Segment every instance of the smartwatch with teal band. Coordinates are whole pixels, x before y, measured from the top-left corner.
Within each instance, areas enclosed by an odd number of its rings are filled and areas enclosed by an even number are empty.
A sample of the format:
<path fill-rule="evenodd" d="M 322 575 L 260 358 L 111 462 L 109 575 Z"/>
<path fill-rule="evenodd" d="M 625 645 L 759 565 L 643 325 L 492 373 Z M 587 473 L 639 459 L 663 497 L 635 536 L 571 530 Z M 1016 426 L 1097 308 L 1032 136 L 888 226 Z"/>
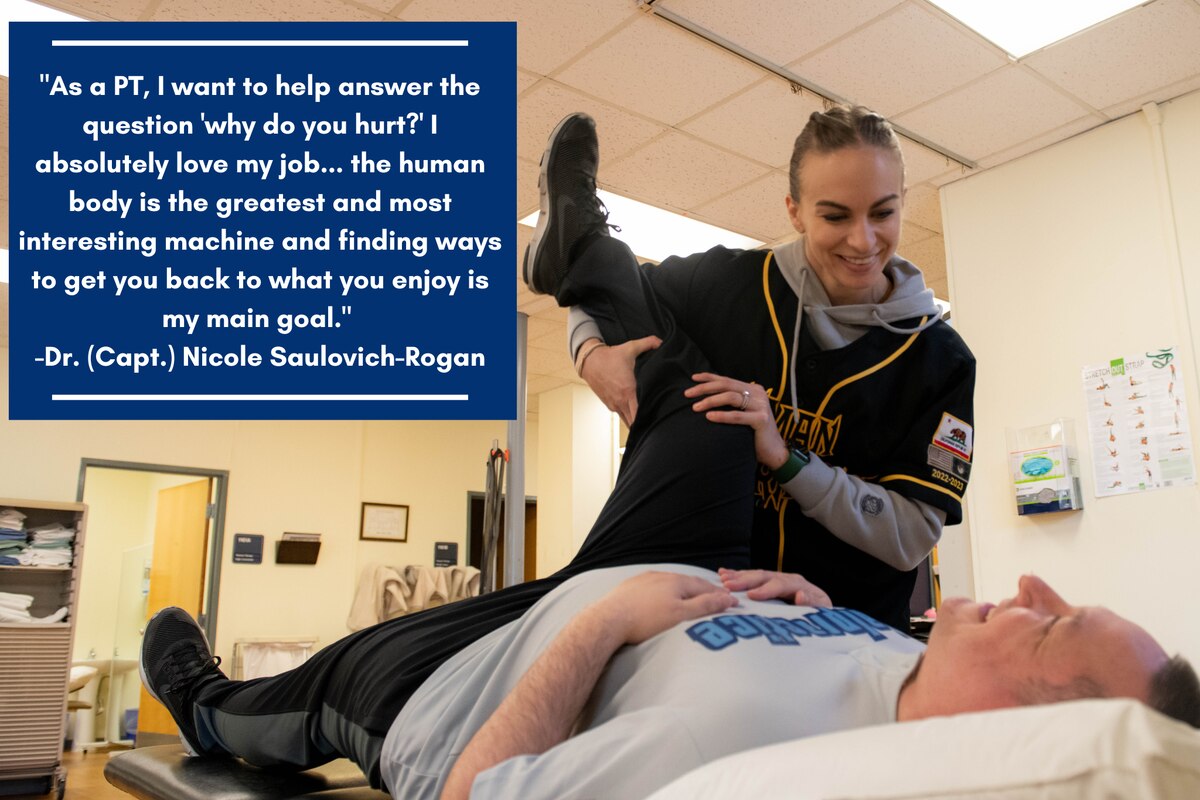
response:
<path fill-rule="evenodd" d="M 793 479 L 811 460 L 809 451 L 793 447 L 790 451 L 788 460 L 779 468 L 773 471 L 773 475 L 777 483 L 782 485 Z"/>

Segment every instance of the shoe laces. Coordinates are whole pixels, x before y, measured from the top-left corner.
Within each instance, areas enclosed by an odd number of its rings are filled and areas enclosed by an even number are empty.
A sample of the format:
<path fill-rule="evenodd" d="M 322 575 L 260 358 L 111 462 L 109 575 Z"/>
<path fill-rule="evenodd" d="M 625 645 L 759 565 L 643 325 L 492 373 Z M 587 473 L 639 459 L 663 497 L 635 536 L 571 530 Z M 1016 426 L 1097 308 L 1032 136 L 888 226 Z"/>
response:
<path fill-rule="evenodd" d="M 590 186 L 590 190 L 586 195 L 586 202 L 581 205 L 581 209 L 586 215 L 586 224 L 590 227 L 594 227 L 598 229 L 607 228 L 617 232 L 621 231 L 620 226 L 608 222 L 609 212 L 607 208 L 596 192 L 597 188 L 594 177 L 589 174 L 586 177 Z"/>
<path fill-rule="evenodd" d="M 169 682 L 164 691 L 168 693 L 175 693 L 195 686 L 200 679 L 209 674 L 219 675 L 221 658 L 213 655 L 204 647 L 198 644 L 188 643 L 180 646 L 167 664 Z"/>

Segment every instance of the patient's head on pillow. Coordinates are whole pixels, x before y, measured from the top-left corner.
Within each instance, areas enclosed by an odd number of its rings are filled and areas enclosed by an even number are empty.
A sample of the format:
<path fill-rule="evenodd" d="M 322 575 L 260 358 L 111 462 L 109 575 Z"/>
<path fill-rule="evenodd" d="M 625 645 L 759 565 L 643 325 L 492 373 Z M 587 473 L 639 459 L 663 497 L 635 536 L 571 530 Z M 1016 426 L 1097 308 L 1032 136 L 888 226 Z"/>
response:
<path fill-rule="evenodd" d="M 922 662 L 902 691 L 898 711 L 901 720 L 1092 697 L 1133 697 L 1193 726 L 1200 726 L 1200 686 L 1190 665 L 1179 657 L 1172 659 L 1145 629 L 1102 607 L 1079 607 L 1069 604 L 1041 579 L 1029 575 L 1021 577 L 1016 595 L 995 605 L 951 597 L 942 604 Z"/>
<path fill-rule="evenodd" d="M 1191 664 L 1181 656 L 1175 655 L 1151 678 L 1149 705 L 1167 715 L 1187 723 L 1193 727 L 1200 728 L 1200 679 Z"/>

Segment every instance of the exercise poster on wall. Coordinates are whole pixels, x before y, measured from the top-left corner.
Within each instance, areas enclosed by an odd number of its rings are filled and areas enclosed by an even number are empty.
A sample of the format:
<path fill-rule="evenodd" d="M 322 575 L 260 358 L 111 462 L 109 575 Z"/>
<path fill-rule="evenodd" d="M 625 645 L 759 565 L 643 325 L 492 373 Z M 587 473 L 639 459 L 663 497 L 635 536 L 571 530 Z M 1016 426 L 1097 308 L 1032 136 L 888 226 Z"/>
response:
<path fill-rule="evenodd" d="M 1096 496 L 1102 497 L 1195 483 L 1195 469 L 1182 375 L 1176 348 L 1171 347 L 1114 359 L 1105 364 L 1085 367 L 1082 374 L 1087 406 Z"/>
<path fill-rule="evenodd" d="M 11 27 L 11 303 L 10 416 L 20 419 L 512 419 L 516 402 L 515 23 L 16 23 Z"/>

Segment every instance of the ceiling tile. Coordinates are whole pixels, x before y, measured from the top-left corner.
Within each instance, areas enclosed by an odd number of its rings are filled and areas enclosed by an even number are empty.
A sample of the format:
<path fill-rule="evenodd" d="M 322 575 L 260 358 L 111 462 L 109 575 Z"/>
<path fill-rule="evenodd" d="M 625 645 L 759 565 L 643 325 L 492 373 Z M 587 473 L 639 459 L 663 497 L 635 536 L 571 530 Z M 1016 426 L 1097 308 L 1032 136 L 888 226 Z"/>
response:
<path fill-rule="evenodd" d="M 556 320 L 539 317 L 529 317 L 527 324 L 527 341 L 532 343 L 543 337 L 553 334 L 565 334 L 565 322 L 561 320 Z M 548 347 L 550 345 L 543 344 L 537 346 Z"/>
<path fill-rule="evenodd" d="M 1036 151 L 1102 124 L 1105 120 L 1096 115 L 1091 115 L 1073 121 L 1059 128 L 1044 132 L 1040 135 L 1000 152 L 992 154 L 980 160 L 980 166 L 985 169 L 1005 163 L 1021 156 Z"/>
<path fill-rule="evenodd" d="M 285 5 L 272 0 L 172 0 L 156 6 L 150 19 L 154 21 L 206 21 L 213 20 L 236 21 L 381 21 L 385 18 L 383 12 L 370 10 L 335 0 L 293 0 Z"/>
<path fill-rule="evenodd" d="M 523 218 L 534 211 L 538 210 L 539 204 L 539 191 L 537 186 L 539 171 L 537 163 L 518 159 L 517 164 L 517 208 L 518 220 Z"/>
<path fill-rule="evenodd" d="M 910 187 L 928 180 L 935 176 L 943 174 L 949 170 L 959 166 L 954 160 L 902 136 L 900 140 L 905 164 L 905 180 Z"/>
<path fill-rule="evenodd" d="M 852 101 L 870 107 L 887 117 L 916 106 L 1005 64 L 1007 60 L 999 50 L 919 6 L 908 5 L 791 67 L 794 72 Z"/>
<path fill-rule="evenodd" d="M 518 156 L 539 163 L 550 134 L 562 118 L 571 112 L 580 111 L 588 113 L 595 119 L 600 146 L 601 163 L 618 158 L 666 131 L 666 127 L 644 119 L 619 108 L 583 95 L 575 90 L 548 79 L 518 101 Z"/>
<path fill-rule="evenodd" d="M 528 89 L 541 79 L 541 76 L 533 73 L 518 69 L 516 79 L 518 94 Z"/>
<path fill-rule="evenodd" d="M 718 199 L 695 208 L 694 212 L 697 217 L 730 230 L 767 242 L 773 242 L 793 234 L 793 229 L 786 214 L 785 200 L 788 190 L 787 175 L 780 171 L 773 172 Z"/>
<path fill-rule="evenodd" d="M 922 184 L 909 189 L 905 196 L 903 209 L 905 221 L 918 225 L 927 230 L 940 234 L 942 230 L 942 224 L 939 193 L 936 189 L 926 184 Z"/>
<path fill-rule="evenodd" d="M 562 82 L 653 119 L 675 124 L 703 110 L 720 99 L 756 81 L 763 74 L 758 68 L 661 20 L 643 16 L 585 54 L 555 77 Z"/>
<path fill-rule="evenodd" d="M 1110 119 L 1116 119 L 1139 110 L 1145 104 L 1149 102 L 1164 102 L 1176 98 L 1200 88 L 1200 75 L 1196 75 L 1187 79 L 1156 90 L 1103 109 L 1104 116 Z"/>
<path fill-rule="evenodd" d="M 758 177 L 766 172 L 762 166 L 733 155 L 686 135 L 672 131 L 607 168 L 601 163 L 599 179 L 604 186 L 625 195 L 666 208 L 688 210 Z"/>
<path fill-rule="evenodd" d="M 539 311 L 533 318 L 560 324 L 565 326 L 567 319 L 568 309 L 555 306 L 555 307 L 550 308 Z"/>
<path fill-rule="evenodd" d="M 529 373 L 550 374 L 566 369 L 574 376 L 573 365 L 565 347 L 561 346 L 554 349 L 548 349 L 530 346 L 526 349 L 528 353 L 527 368 Z"/>
<path fill-rule="evenodd" d="M 751 5 L 720 0 L 667 0 L 663 5 L 669 10 L 778 65 L 790 63 L 835 40 L 899 4 L 902 0 L 857 0 L 848 3 L 810 2 L 799 4 L 793 0 L 757 0 Z"/>
<path fill-rule="evenodd" d="M 1012 64 L 989 74 L 980 80 L 954 91 L 911 112 L 895 118 L 894 122 L 973 160 L 1005 149 L 1047 131 L 1088 115 L 1089 109 L 1072 100 L 1020 66 Z"/>
<path fill-rule="evenodd" d="M 146 10 L 157 5 L 158 0 L 53 0 L 42 4 L 85 19 L 94 20 L 135 21 L 141 19 Z"/>
<path fill-rule="evenodd" d="M 9 82 L 7 76 L 0 76 L 0 122 L 3 126 L 3 143 L 7 147 L 8 135 L 9 105 Z"/>
<path fill-rule="evenodd" d="M 903 247 L 898 250 L 899 255 L 917 265 L 922 271 L 925 277 L 925 281 L 928 286 L 940 285 L 944 286 L 946 281 L 946 262 L 943 236 L 930 237 Z M 946 299 L 944 287 L 940 292 L 935 288 L 935 295 Z"/>
<path fill-rule="evenodd" d="M 522 283 L 519 286 L 517 298 L 518 310 L 532 316 L 540 312 L 550 308 L 557 308 L 557 303 L 554 297 L 545 295 L 536 295 L 530 292 Z"/>
<path fill-rule="evenodd" d="M 811 113 L 824 110 L 824 100 L 808 92 L 796 94 L 785 80 L 771 76 L 683 125 L 683 129 L 751 159 L 782 169 L 788 167 L 795 138 L 805 126 Z"/>
<path fill-rule="evenodd" d="M 402 9 L 399 15 L 406 20 L 470 20 L 497 21 L 512 20 L 518 22 L 517 45 L 519 67 L 547 76 L 591 45 L 628 18 L 641 15 L 633 3 L 617 2 L 547 2 L 536 0 L 416 0 Z"/>
<path fill-rule="evenodd" d="M 561 349 L 566 351 L 568 342 L 565 323 L 564 325 L 557 326 L 562 329 L 535 338 L 531 337 L 528 340 L 528 346 L 546 350 Z"/>
<path fill-rule="evenodd" d="M 941 234 L 907 220 L 903 222 L 899 250 L 901 252 L 905 252 L 907 248 L 932 237 L 939 236 Z"/>
<path fill-rule="evenodd" d="M 1189 0 L 1156 0 L 1028 56 L 1023 62 L 1096 108 L 1106 108 L 1128 99 L 1200 74 L 1200 6 Z"/>

